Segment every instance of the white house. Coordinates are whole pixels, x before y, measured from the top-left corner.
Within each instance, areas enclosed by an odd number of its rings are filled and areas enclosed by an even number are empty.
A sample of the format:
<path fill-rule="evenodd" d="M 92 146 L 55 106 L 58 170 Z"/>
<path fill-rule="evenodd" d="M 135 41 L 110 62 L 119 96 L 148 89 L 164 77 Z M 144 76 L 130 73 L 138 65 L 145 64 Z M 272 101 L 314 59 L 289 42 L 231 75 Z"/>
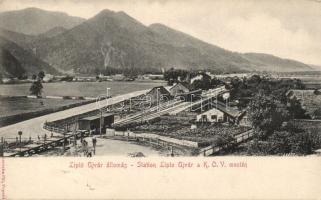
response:
<path fill-rule="evenodd" d="M 224 118 L 224 113 L 221 111 L 215 108 L 211 109 L 205 112 L 198 115 L 197 114 L 197 118 L 196 121 L 201 122 L 211 122 L 209 123 L 217 122 L 223 122 Z"/>
<path fill-rule="evenodd" d="M 209 110 L 197 115 L 196 121 L 199 122 L 207 122 L 211 123 L 218 122 L 227 122 L 244 126 L 248 126 L 249 122 L 245 111 L 241 111 L 235 108 L 226 106 L 224 103 L 218 101 L 216 105 L 216 102 L 212 103 L 212 108 Z"/>

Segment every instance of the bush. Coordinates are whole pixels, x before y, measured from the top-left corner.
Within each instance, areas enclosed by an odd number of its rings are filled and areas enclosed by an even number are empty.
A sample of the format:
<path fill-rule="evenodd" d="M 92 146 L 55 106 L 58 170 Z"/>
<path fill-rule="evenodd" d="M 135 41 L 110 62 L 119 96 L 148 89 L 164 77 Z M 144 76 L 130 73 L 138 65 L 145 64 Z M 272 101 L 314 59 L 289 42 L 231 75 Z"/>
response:
<path fill-rule="evenodd" d="M 263 141 L 264 140 L 254 139 L 248 146 L 248 154 L 261 155 L 280 155 L 293 153 L 299 155 L 305 155 L 313 153 L 314 150 L 321 147 L 321 139 L 319 135 L 314 133 L 308 132 L 304 132 L 300 130 L 292 130 L 291 132 L 284 130 L 280 131 L 275 131 L 267 140 Z"/>

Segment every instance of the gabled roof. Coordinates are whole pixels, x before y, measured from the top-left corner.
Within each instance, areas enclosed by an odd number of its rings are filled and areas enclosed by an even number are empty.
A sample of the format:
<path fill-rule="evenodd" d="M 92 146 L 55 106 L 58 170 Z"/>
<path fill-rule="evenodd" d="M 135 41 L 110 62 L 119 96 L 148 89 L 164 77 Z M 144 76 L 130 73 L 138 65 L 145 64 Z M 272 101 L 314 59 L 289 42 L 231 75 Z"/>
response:
<path fill-rule="evenodd" d="M 184 82 L 181 82 L 177 83 L 168 89 L 171 90 L 176 87 L 184 87 L 189 90 L 191 90 L 191 88 L 190 84 Z"/>
<path fill-rule="evenodd" d="M 148 94 L 146 95 L 153 93 L 155 90 L 159 90 L 160 94 L 166 95 L 170 95 L 169 91 L 164 87 L 162 86 L 158 86 L 153 88 L 145 94 Z"/>
<path fill-rule="evenodd" d="M 213 109 L 216 109 L 228 115 L 233 118 L 237 118 L 241 116 L 245 111 L 239 111 L 239 110 L 232 107 L 225 107 L 227 106 L 223 103 L 219 101 L 218 101 L 216 105 L 215 101 L 213 104 L 212 102 L 212 109 L 209 110 L 201 114 L 205 114 L 209 112 Z"/>

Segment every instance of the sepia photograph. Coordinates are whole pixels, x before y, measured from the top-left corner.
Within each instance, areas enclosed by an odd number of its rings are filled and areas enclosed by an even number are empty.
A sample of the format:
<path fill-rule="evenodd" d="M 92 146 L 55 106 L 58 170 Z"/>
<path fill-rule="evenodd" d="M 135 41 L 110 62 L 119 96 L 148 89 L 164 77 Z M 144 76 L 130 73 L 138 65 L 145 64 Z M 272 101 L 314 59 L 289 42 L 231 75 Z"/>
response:
<path fill-rule="evenodd" d="M 206 168 L 215 167 L 244 169 L 250 167 L 246 160 L 259 157 L 281 159 L 314 159 L 321 160 L 321 1 L 317 0 L 238 0 L 118 0 L 0 0 L 0 155 L 2 159 L 2 174 L 7 170 L 5 162 L 31 162 L 49 159 L 68 159 L 66 168 L 74 170 L 80 168 L 183 168 Z M 3 174 L 2 179 L 2 199 L 10 199 L 10 192 L 6 195 L 3 183 L 6 179 Z M 225 161 L 197 162 L 194 159 L 226 159 Z M 55 196 L 37 196 L 41 198 L 63 199 Z M 120 160 L 104 160 L 114 156 L 124 158 Z M 20 193 L 16 198 L 31 198 Z M 230 157 L 240 158 L 235 161 L 228 161 Z M 104 162 L 89 162 L 91 158 Z M 111 194 L 108 198 L 117 198 Z M 163 159 L 156 162 L 154 158 Z"/>

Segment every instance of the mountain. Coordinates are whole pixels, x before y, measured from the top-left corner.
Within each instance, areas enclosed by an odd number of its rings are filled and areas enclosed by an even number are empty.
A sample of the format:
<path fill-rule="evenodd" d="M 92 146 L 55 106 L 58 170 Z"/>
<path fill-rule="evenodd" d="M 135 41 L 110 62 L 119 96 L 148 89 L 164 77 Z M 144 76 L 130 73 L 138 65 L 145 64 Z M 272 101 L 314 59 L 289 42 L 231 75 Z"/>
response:
<path fill-rule="evenodd" d="M 229 51 L 214 45 L 210 44 L 161 24 L 153 24 L 148 27 L 123 12 L 115 12 L 108 10 L 104 10 L 92 18 L 73 28 L 53 37 L 40 40 L 34 44 L 39 51 L 39 56 L 47 62 L 52 64 L 56 68 L 61 68 L 64 70 L 73 70 L 78 73 L 93 73 L 104 68 L 133 69 L 140 71 L 158 71 L 162 68 L 203 69 L 208 69 L 217 72 L 239 72 L 261 70 L 278 70 L 285 71 L 310 70 L 310 66 L 294 61 L 281 59 L 271 55 L 267 57 L 260 54 L 243 54 Z"/>
<path fill-rule="evenodd" d="M 165 38 L 162 42 L 164 43 L 173 45 L 179 48 L 185 48 L 196 49 L 203 57 L 206 56 L 206 59 L 210 61 L 212 66 L 207 67 L 213 67 L 217 70 L 224 71 L 232 71 L 230 70 L 239 71 L 248 71 L 253 64 L 246 59 L 245 59 L 238 53 L 232 52 L 211 44 L 202 41 L 189 35 L 179 31 L 173 29 L 162 24 L 156 23 L 149 26 L 153 31 L 161 35 Z"/>
<path fill-rule="evenodd" d="M 255 70 L 260 71 L 299 71 L 314 70 L 312 66 L 296 61 L 288 59 L 283 59 L 272 55 L 259 53 L 246 53 L 242 55 L 251 62 L 255 64 L 256 66 Z"/>
<path fill-rule="evenodd" d="M 63 27 L 55 27 L 43 33 L 38 35 L 40 37 L 50 38 L 60 34 L 69 29 L 67 29 Z"/>
<path fill-rule="evenodd" d="M 1 47 L 0 48 L 0 77 L 20 77 L 24 75 L 25 74 L 25 70 L 21 65 L 19 61 L 7 50 Z"/>
<path fill-rule="evenodd" d="M 0 37 L 1 56 L 0 59 L 1 67 L 0 71 L 0 75 L 4 76 L 9 75 L 16 77 L 20 76 L 23 74 L 29 75 L 36 74 L 40 71 L 44 71 L 46 73 L 57 74 L 57 70 L 56 70 L 47 63 L 38 58 L 34 55 L 32 51 L 24 49 L 15 43 L 4 38 Z"/>
<path fill-rule="evenodd" d="M 130 16 L 123 12 L 116 12 L 108 10 L 103 10 L 95 16 L 69 29 L 60 26 L 56 26 L 37 36 L 24 35 L 19 33 L 7 34 L 5 38 L 14 42 L 26 49 L 30 51 L 35 51 L 38 58 L 49 64 L 54 68 L 60 71 L 65 71 L 83 74 L 96 74 L 104 70 L 116 69 L 121 72 L 126 70 L 145 73 L 159 71 L 173 67 L 190 70 L 194 70 L 205 69 L 214 72 L 226 72 L 273 71 L 294 71 L 311 70 L 311 67 L 302 63 L 292 60 L 279 58 L 271 55 L 250 53 L 244 54 L 227 50 L 200 40 L 187 34 L 173 29 L 161 24 L 154 24 L 146 26 Z"/>
<path fill-rule="evenodd" d="M 171 36 L 167 37 L 151 28 L 144 25 L 123 12 L 115 12 L 108 10 L 104 10 L 94 17 L 81 24 L 54 37 L 36 42 L 35 46 L 38 50 L 40 57 L 54 66 L 67 70 L 73 69 L 77 73 L 92 73 L 97 69 L 104 69 L 104 67 L 113 68 L 132 68 L 139 71 L 160 71 L 161 68 L 168 68 L 172 67 L 190 69 L 206 69 L 210 68 L 214 70 L 223 71 L 244 71 L 251 63 L 239 55 L 190 37 L 186 35 L 186 43 L 190 45 L 179 45 L 171 42 Z"/>
<path fill-rule="evenodd" d="M 37 36 L 33 36 L 24 34 L 11 31 L 1 28 L 0 29 L 0 37 L 2 37 L 13 42 L 17 44 L 25 49 L 30 49 L 32 45 L 33 41 L 37 40 Z"/>
<path fill-rule="evenodd" d="M 310 63 L 311 68 L 312 66 L 314 70 L 319 70 L 320 72 L 321 68 L 321 65 L 311 65 Z"/>
<path fill-rule="evenodd" d="M 128 68 L 145 69 L 152 68 L 159 59 L 151 56 L 150 54 L 156 52 L 151 48 L 157 44 L 156 50 L 162 50 L 154 40 L 158 35 L 154 33 L 147 27 L 129 16 L 123 12 L 116 12 L 105 10 L 96 16 L 77 26 L 63 33 L 48 39 L 43 39 L 33 43 L 39 52 L 39 56 L 46 61 L 54 66 L 67 70 L 73 69 L 77 72 L 82 73 L 93 73 L 96 67 L 102 69 L 106 66 L 114 68 Z"/>
<path fill-rule="evenodd" d="M 62 27 L 68 29 L 80 24 L 84 21 L 84 19 L 67 15 L 66 13 L 58 12 L 47 11 L 36 8 L 28 8 L 21 10 L 4 12 L 0 13 L 0 27 L 12 31 L 32 35 L 37 35 L 45 32 L 55 27 Z"/>

